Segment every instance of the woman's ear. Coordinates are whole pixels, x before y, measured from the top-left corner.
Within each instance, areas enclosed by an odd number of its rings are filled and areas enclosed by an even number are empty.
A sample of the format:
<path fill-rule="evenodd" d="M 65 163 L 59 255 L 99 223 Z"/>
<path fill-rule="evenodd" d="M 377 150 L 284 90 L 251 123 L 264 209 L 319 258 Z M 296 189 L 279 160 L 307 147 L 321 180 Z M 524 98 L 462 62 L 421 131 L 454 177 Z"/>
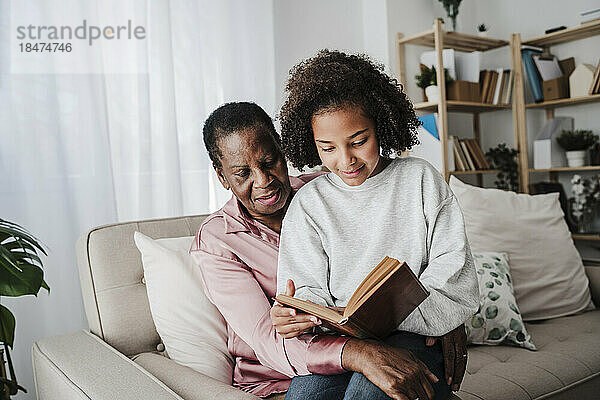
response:
<path fill-rule="evenodd" d="M 230 186 L 227 180 L 223 174 L 222 169 L 217 167 L 215 167 L 215 171 L 220 182 L 225 189 L 226 190 L 230 190 Z"/>

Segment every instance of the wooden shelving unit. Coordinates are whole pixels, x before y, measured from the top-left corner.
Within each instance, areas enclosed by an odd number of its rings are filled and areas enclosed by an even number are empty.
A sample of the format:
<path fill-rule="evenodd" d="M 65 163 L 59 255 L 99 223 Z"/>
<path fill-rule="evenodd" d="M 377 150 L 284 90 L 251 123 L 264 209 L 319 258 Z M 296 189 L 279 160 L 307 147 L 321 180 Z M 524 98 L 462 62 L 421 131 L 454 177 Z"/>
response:
<path fill-rule="evenodd" d="M 447 100 L 446 105 L 449 112 L 470 113 L 479 113 L 511 109 L 511 105 L 496 105 L 484 103 L 451 100 Z M 432 102 L 423 102 L 414 104 L 415 110 L 422 111 L 436 111 L 438 107 L 438 103 Z"/>
<path fill-rule="evenodd" d="M 548 48 L 553 45 L 562 44 L 582 39 L 600 35 L 600 21 L 597 20 L 564 30 L 522 41 L 519 34 L 512 34 L 511 39 L 511 46 L 513 50 L 513 60 L 518 66 L 518 70 L 522 78 L 522 61 L 520 49 L 522 44 Z M 600 102 L 600 94 L 580 97 L 561 99 L 531 104 L 512 104 L 515 112 L 516 127 L 521 145 L 520 148 L 527 149 L 528 137 L 526 123 L 526 110 L 533 109 L 545 109 L 547 119 L 554 118 L 554 110 L 558 108 Z M 521 191 L 529 193 L 529 173 L 548 173 L 551 181 L 557 181 L 559 172 L 595 171 L 600 170 L 600 166 L 570 167 L 543 169 L 537 169 L 529 168 L 528 152 L 524 151 L 520 153 L 520 173 Z M 513 94 L 515 90 L 522 92 L 523 82 L 521 78 L 521 88 L 514 87 Z"/>
<path fill-rule="evenodd" d="M 600 34 L 600 20 L 596 20 L 574 27 L 533 38 L 522 42 L 523 44 L 541 47 L 548 47 L 554 45 L 591 37 Z"/>
<path fill-rule="evenodd" d="M 465 171 L 450 171 L 449 174 L 452 175 L 465 175 L 484 174 L 496 174 L 500 172 L 500 170 L 494 169 L 488 169 L 486 170 Z"/>
<path fill-rule="evenodd" d="M 553 100 L 545 102 L 528 104 L 525 105 L 526 108 L 535 109 L 544 108 L 546 109 L 562 107 L 596 102 L 600 102 L 600 94 L 593 95 L 574 98 L 568 98 Z"/>
<path fill-rule="evenodd" d="M 447 32 L 443 30 L 440 20 L 435 21 L 432 29 L 410 36 L 398 34 L 397 42 L 399 73 L 399 81 L 406 88 L 405 49 L 406 44 L 434 47 L 436 54 L 436 71 L 442 71 L 444 67 L 442 53 L 443 49 L 453 49 L 466 52 L 481 51 L 486 51 L 510 45 L 508 41 L 504 40 L 483 37 L 455 32 Z M 511 105 L 496 105 L 472 102 L 447 100 L 445 81 L 442 74 L 437 74 L 437 85 L 440 89 L 440 102 L 426 102 L 414 104 L 415 110 L 422 112 L 438 112 L 438 130 L 442 150 L 448 148 L 448 131 L 447 112 L 467 113 L 472 114 L 474 137 L 480 145 L 480 113 L 507 110 L 511 109 Z M 448 171 L 448 156 L 447 151 L 442 151 L 443 175 L 447 182 L 451 175 L 475 175 L 479 186 L 482 186 L 482 175 L 498 173 L 498 170 L 452 171 Z"/>
<path fill-rule="evenodd" d="M 600 234 L 593 233 L 587 234 L 574 234 L 576 233 L 572 234 L 572 238 L 575 240 L 586 241 L 600 241 Z"/>
<path fill-rule="evenodd" d="M 510 43 L 504 40 L 488 38 L 467 34 L 455 32 L 447 32 L 443 31 L 444 37 L 444 48 L 467 52 L 480 51 L 486 51 L 506 46 Z M 410 36 L 405 37 L 401 36 L 398 39 L 398 45 L 408 44 L 419 45 L 431 47 L 435 47 L 435 28 Z"/>
<path fill-rule="evenodd" d="M 469 113 L 473 115 L 473 124 L 475 139 L 480 143 L 480 128 L 479 117 L 481 113 L 512 109 L 514 139 L 515 143 L 514 148 L 518 150 L 519 180 L 520 192 L 529 193 L 529 174 L 534 173 L 548 173 L 551 180 L 556 181 L 559 173 L 567 172 L 600 170 L 600 166 L 589 166 L 578 168 L 569 168 L 533 169 L 529 167 L 528 140 L 526 118 L 526 111 L 530 109 L 542 109 L 546 111 L 546 118 L 553 118 L 555 108 L 600 102 L 600 94 L 574 98 L 568 98 L 532 104 L 525 104 L 524 95 L 524 85 L 521 50 L 523 44 L 546 47 L 600 35 L 600 21 L 595 21 L 564 30 L 522 41 L 519 34 L 512 34 L 509 41 L 453 32 L 444 32 L 440 21 L 436 19 L 432 29 L 410 36 L 399 34 L 397 40 L 400 82 L 406 87 L 404 46 L 408 44 L 432 47 L 436 50 L 436 70 L 443 70 L 442 50 L 450 48 L 460 51 L 485 51 L 510 46 L 511 56 L 511 67 L 514 76 L 511 105 L 493 105 L 489 104 L 446 100 L 446 88 L 442 73 L 437 75 L 437 84 L 440 88 L 440 96 L 442 100 L 438 103 L 424 102 L 414 104 L 415 110 L 422 112 L 437 112 L 438 116 L 440 140 L 442 149 L 447 149 L 448 133 L 447 112 Z M 451 175 L 476 175 L 478 184 L 482 185 L 482 175 L 499 172 L 495 170 L 473 171 L 447 171 L 447 154 L 444 150 L 442 156 L 444 177 L 447 181 Z"/>
<path fill-rule="evenodd" d="M 529 171 L 531 173 L 537 173 L 560 172 L 566 172 L 589 171 L 593 171 L 600 170 L 600 166 L 584 166 L 580 167 L 560 167 L 545 169 L 538 169 L 530 168 Z"/>

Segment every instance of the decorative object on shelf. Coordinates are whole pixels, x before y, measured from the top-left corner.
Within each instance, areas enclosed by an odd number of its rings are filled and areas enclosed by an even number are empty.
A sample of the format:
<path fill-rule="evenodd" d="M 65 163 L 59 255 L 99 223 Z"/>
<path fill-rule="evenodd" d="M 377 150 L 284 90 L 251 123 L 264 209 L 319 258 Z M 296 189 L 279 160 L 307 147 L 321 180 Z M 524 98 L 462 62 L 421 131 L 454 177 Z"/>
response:
<path fill-rule="evenodd" d="M 487 37 L 488 35 L 489 27 L 484 23 L 482 23 L 477 26 L 477 31 L 479 36 L 482 37 Z"/>
<path fill-rule="evenodd" d="M 502 143 L 487 151 L 485 155 L 492 169 L 497 169 L 501 171 L 497 174 L 497 179 L 494 183 L 498 189 L 514 191 L 518 190 L 519 181 L 518 176 L 518 166 L 516 158 L 518 151 L 507 146 L 506 143 Z"/>
<path fill-rule="evenodd" d="M 426 100 L 430 102 L 439 102 L 440 98 L 440 93 L 439 88 L 437 85 L 437 75 L 435 67 L 430 68 L 422 64 L 420 66 L 420 74 L 414 75 L 417 82 L 417 86 L 425 90 Z M 453 81 L 448 71 L 448 69 L 444 68 L 444 73 L 446 85 Z"/>
<path fill-rule="evenodd" d="M 589 178 L 582 178 L 579 174 L 574 174 L 571 180 L 573 197 L 570 201 L 570 214 L 576 224 L 579 233 L 589 233 L 591 230 L 591 225 L 597 213 L 598 206 L 600 203 L 600 174 Z"/>
<path fill-rule="evenodd" d="M 545 34 L 548 34 L 556 32 L 567 29 L 567 27 L 563 25 L 563 26 L 556 27 L 545 30 Z"/>
<path fill-rule="evenodd" d="M 569 77 L 570 97 L 572 98 L 579 97 L 588 96 L 590 87 L 593 81 L 595 69 L 592 65 L 583 63 L 577 66 L 574 70 Z"/>
<path fill-rule="evenodd" d="M 561 116 L 550 119 L 546 122 L 535 138 L 533 145 L 533 165 L 535 169 L 547 169 L 567 166 L 566 158 L 563 150 L 556 140 L 562 130 L 573 130 L 574 126 L 574 119 L 571 117 L 565 117 Z"/>
<path fill-rule="evenodd" d="M 599 61 L 595 69 L 593 79 L 588 91 L 588 95 L 600 94 L 600 61 Z"/>
<path fill-rule="evenodd" d="M 580 167 L 586 165 L 588 150 L 591 147 L 598 141 L 598 135 L 593 134 L 591 130 L 563 130 L 561 134 L 557 138 L 557 142 L 566 152 L 567 162 L 569 167 Z"/>
<path fill-rule="evenodd" d="M 456 31 L 456 19 L 458 15 L 459 9 L 460 4 L 462 0 L 439 0 L 443 5 L 444 9 L 446 10 L 447 16 L 451 19 L 452 23 L 453 31 Z"/>
<path fill-rule="evenodd" d="M 20 226 L 0 218 L 0 296 L 9 297 L 18 297 L 28 295 L 37 295 L 42 287 L 49 292 L 49 287 L 43 278 L 42 262 L 37 251 L 47 255 L 45 251 L 38 241 Z M 0 304 L 0 341 L 3 345 L 10 374 L 10 380 L 7 375 L 0 378 L 0 398 L 9 398 L 9 396 L 16 395 L 19 390 L 26 392 L 25 388 L 18 385 L 9 351 L 13 347 L 16 321 L 14 316 L 9 309 Z M 4 364 L 4 358 L 0 362 Z"/>

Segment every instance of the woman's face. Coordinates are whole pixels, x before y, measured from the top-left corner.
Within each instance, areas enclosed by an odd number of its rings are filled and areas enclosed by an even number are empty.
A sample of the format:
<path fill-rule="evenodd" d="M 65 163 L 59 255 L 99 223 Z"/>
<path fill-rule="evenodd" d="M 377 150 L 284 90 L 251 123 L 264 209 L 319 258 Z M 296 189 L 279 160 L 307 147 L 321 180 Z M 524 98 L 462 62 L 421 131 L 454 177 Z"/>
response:
<path fill-rule="evenodd" d="M 219 179 L 225 189 L 230 189 L 252 217 L 259 220 L 266 216 L 272 216 L 279 212 L 283 213 L 291 191 L 286 162 L 271 136 L 261 127 L 255 127 L 233 133 L 217 141 L 221 154 L 221 160 L 222 167 L 216 170 Z"/>
<path fill-rule="evenodd" d="M 341 109 L 314 115 L 312 119 L 312 129 L 319 156 L 322 162 L 329 170 L 337 175 L 349 186 L 357 186 L 362 184 L 367 178 L 376 174 L 381 171 L 384 163 L 380 162 L 379 145 L 376 138 L 374 122 L 366 116 L 359 106 L 348 106 Z"/>

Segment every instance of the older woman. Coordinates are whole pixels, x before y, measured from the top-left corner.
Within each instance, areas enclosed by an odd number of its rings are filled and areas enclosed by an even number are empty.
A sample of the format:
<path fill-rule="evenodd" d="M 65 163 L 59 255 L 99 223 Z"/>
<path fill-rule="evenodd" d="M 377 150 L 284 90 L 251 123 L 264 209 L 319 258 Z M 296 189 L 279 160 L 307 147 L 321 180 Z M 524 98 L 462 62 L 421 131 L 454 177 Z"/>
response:
<path fill-rule="evenodd" d="M 344 377 L 348 371 L 366 372 L 375 385 L 389 387 L 386 393 L 397 399 L 400 393 L 393 383 L 403 381 L 403 371 L 396 366 L 401 365 L 408 369 L 421 370 L 422 366 L 400 349 L 376 341 L 351 339 L 347 337 L 305 333 L 292 338 L 285 338 L 276 332 L 271 322 L 270 313 L 276 291 L 276 277 L 279 237 L 283 217 L 294 193 L 318 174 L 289 177 L 286 164 L 280 148 L 280 140 L 268 115 L 254 103 L 229 103 L 215 110 L 206 121 L 204 128 L 204 141 L 218 177 L 223 187 L 233 192 L 233 197 L 219 210 L 209 216 L 199 228 L 191 252 L 201 270 L 207 296 L 217 307 L 228 323 L 228 349 L 235 359 L 233 385 L 261 397 L 286 392 L 294 376 L 313 374 L 340 376 L 340 385 L 345 385 Z M 465 347 L 464 328 L 456 330 L 441 338 L 448 367 L 445 371 L 455 384 L 460 383 L 464 374 L 464 362 L 453 355 Z M 309 315 L 299 314 L 294 316 L 298 331 L 303 332 L 317 324 Z M 327 387 L 323 387 L 323 394 L 326 399 Z M 336 384 L 328 379 L 327 385 Z"/>

